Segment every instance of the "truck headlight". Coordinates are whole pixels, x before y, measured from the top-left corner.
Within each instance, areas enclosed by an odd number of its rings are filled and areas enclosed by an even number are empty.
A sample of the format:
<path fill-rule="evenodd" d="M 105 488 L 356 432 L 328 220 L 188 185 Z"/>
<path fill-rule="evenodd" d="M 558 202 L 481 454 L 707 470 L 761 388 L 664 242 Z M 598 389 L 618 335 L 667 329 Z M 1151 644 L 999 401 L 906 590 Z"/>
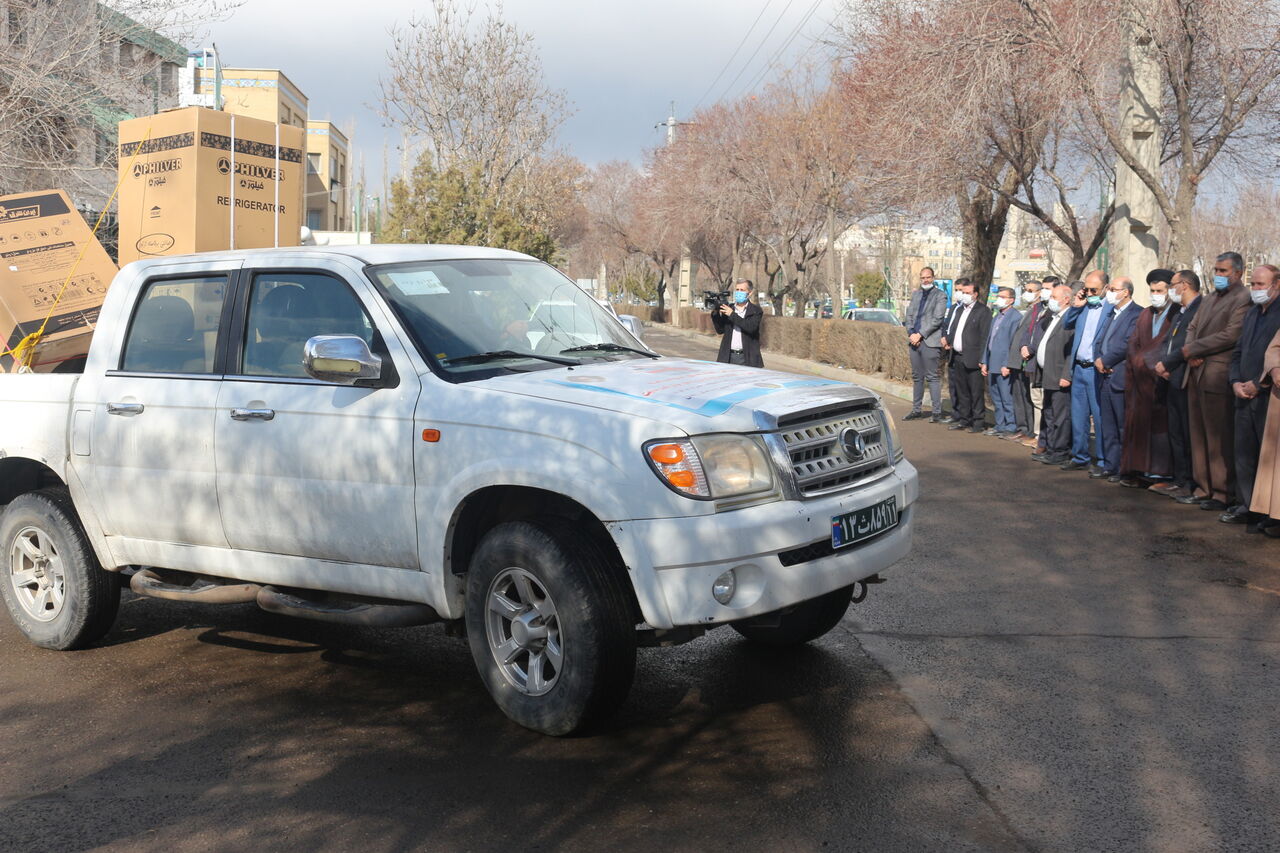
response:
<path fill-rule="evenodd" d="M 772 467 L 762 446 L 750 436 L 728 434 L 700 436 L 690 439 L 653 441 L 645 445 L 646 456 L 654 470 L 665 483 L 679 493 L 702 499 L 715 499 L 738 496 L 771 489 L 773 485 Z"/>
<path fill-rule="evenodd" d="M 888 408 L 881 404 L 880 411 L 883 422 L 883 429 L 888 438 L 892 461 L 896 464 L 904 459 L 904 451 L 901 444 L 894 420 Z"/>

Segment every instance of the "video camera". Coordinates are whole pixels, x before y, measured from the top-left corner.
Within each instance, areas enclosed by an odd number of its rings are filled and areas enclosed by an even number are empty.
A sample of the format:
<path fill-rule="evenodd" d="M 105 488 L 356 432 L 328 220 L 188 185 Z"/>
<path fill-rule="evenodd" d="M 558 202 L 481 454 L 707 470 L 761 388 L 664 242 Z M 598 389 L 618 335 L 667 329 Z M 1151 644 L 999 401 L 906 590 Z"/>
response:
<path fill-rule="evenodd" d="M 732 306 L 731 293 L 727 290 L 721 291 L 704 291 L 704 306 L 708 311 L 717 312 L 723 304 Z"/>

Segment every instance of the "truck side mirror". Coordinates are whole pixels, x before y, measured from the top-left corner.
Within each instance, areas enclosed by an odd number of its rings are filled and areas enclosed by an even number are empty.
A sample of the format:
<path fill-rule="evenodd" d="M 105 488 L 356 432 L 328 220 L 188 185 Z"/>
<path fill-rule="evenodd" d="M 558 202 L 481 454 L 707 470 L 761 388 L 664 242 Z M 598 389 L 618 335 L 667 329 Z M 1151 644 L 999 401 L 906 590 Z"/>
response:
<path fill-rule="evenodd" d="M 309 338 L 304 346 L 303 365 L 308 375 L 322 381 L 351 385 L 360 380 L 379 379 L 382 374 L 382 359 L 372 353 L 363 338 L 352 335 L 321 335 Z"/>

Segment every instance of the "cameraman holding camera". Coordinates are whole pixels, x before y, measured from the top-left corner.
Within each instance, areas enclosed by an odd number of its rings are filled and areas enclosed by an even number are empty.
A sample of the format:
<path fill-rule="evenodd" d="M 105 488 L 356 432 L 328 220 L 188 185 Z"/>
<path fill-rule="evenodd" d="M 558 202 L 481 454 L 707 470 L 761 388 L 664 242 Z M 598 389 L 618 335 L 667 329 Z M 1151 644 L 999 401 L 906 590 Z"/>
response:
<path fill-rule="evenodd" d="M 718 298 L 708 300 L 708 306 L 712 313 L 712 320 L 716 332 L 722 335 L 717 361 L 725 363 L 763 368 L 759 339 L 763 310 L 749 300 L 754 287 L 750 280 L 742 279 L 735 282 L 732 293 L 733 305 L 726 304 Z"/>

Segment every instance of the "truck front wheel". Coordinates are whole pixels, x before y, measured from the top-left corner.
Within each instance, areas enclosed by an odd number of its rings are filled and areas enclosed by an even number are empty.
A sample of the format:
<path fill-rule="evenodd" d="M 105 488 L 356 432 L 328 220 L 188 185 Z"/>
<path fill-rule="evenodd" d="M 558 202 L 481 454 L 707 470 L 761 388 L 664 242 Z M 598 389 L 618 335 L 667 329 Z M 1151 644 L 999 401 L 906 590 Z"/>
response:
<path fill-rule="evenodd" d="M 0 520 L 0 538 L 5 570 L 0 592 L 15 624 L 34 645 L 50 649 L 69 650 L 85 647 L 108 633 L 117 613 L 120 593 L 119 576 L 102 569 L 84 535 L 67 491 L 60 489 L 45 489 L 20 496 L 9 504 Z"/>
<path fill-rule="evenodd" d="M 777 624 L 761 624 L 762 620 L 733 624 L 734 629 L 749 641 L 770 646 L 791 646 L 806 643 L 824 635 L 837 625 L 845 613 L 852 598 L 853 586 L 847 586 L 797 605 L 789 611 L 778 616 Z"/>
<path fill-rule="evenodd" d="M 468 573 L 465 615 L 470 647 L 482 680 L 499 707 L 515 722 L 534 731 L 557 736 L 570 734 L 612 714 L 627 696 L 635 670 L 635 621 L 629 605 L 624 575 L 592 541 L 558 519 L 501 523 L 484 536 L 472 559 Z"/>

